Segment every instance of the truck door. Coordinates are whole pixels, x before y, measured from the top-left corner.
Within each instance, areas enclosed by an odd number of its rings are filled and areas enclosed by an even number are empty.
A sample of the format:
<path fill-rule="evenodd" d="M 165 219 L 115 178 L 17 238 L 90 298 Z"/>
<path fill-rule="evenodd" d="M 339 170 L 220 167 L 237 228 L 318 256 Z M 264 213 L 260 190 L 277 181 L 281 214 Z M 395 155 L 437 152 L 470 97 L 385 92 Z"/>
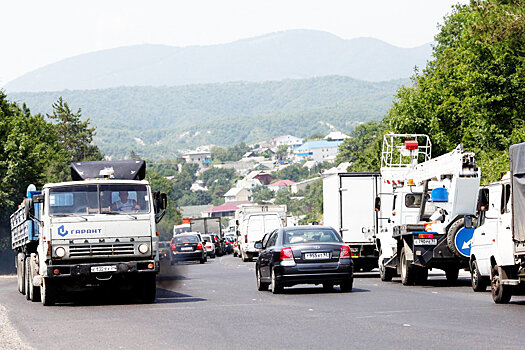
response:
<path fill-rule="evenodd" d="M 502 185 L 498 185 L 488 187 L 488 199 L 489 205 L 484 215 L 485 216 L 483 225 L 478 228 L 474 239 L 473 246 L 475 246 L 476 258 L 479 268 L 485 270 L 484 267 L 490 267 L 490 263 L 491 249 L 493 242 L 497 235 L 501 219 L 501 207 Z"/>
<path fill-rule="evenodd" d="M 372 236 L 377 232 L 377 213 L 375 209 L 375 199 L 377 195 L 377 187 L 378 175 L 367 175 L 365 176 L 341 176 L 341 192 L 340 229 L 344 241 L 354 243 L 369 243 L 373 242 Z"/>

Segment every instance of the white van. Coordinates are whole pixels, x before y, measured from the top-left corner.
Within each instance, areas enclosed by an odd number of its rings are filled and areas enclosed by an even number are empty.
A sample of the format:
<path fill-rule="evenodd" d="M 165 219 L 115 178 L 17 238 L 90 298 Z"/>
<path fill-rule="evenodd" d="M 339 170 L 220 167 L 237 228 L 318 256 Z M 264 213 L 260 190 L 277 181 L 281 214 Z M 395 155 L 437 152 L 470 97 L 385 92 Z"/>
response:
<path fill-rule="evenodd" d="M 240 254 L 244 262 L 253 260 L 251 258 L 258 256 L 259 250 L 254 247 L 255 242 L 261 240 L 265 234 L 274 230 L 282 227 L 282 221 L 279 213 L 269 212 L 264 212 L 260 213 L 256 213 L 245 215 L 239 225 L 240 226 L 238 243 L 240 241 Z"/>

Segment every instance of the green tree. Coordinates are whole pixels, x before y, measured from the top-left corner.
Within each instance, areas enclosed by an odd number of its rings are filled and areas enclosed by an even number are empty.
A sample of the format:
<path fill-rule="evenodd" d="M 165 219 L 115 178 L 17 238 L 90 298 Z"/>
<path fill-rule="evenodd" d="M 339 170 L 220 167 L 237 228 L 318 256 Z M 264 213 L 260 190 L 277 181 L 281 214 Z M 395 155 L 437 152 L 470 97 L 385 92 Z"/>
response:
<path fill-rule="evenodd" d="M 277 160 L 280 161 L 287 159 L 288 155 L 288 146 L 286 145 L 279 145 L 275 154 Z"/>
<path fill-rule="evenodd" d="M 81 109 L 79 108 L 76 113 L 72 112 L 67 102 L 63 101 L 62 97 L 58 97 L 60 98 L 52 105 L 53 113 L 46 116 L 55 122 L 55 128 L 58 134 L 58 142 L 65 149 L 70 161 L 79 161 L 102 160 L 103 156 L 96 145 L 92 144 L 95 133 L 95 128 L 90 126 L 89 118 L 84 121 L 81 120 Z"/>
<path fill-rule="evenodd" d="M 281 179 L 282 180 L 286 179 L 291 180 L 297 182 L 307 178 L 310 174 L 309 169 L 301 164 L 291 164 L 280 170 L 271 174 L 277 179 Z"/>
<path fill-rule="evenodd" d="M 469 150 L 476 152 L 478 163 L 481 167 L 485 182 L 497 180 L 501 172 L 508 171 L 508 146 L 525 140 L 525 52 L 525 3 L 521 0 L 484 0 L 456 6 L 452 14 L 447 17 L 437 36 L 433 54 L 434 58 L 421 73 L 417 72 L 412 79 L 413 86 L 400 89 L 390 113 L 390 128 L 399 133 L 425 133 L 430 135 L 433 145 L 433 157 L 451 151 L 460 142 Z"/>
<path fill-rule="evenodd" d="M 275 197 L 275 192 L 267 188 L 261 187 L 263 186 L 258 186 L 252 191 L 253 195 L 253 202 L 260 204 L 262 204 L 270 200 Z"/>

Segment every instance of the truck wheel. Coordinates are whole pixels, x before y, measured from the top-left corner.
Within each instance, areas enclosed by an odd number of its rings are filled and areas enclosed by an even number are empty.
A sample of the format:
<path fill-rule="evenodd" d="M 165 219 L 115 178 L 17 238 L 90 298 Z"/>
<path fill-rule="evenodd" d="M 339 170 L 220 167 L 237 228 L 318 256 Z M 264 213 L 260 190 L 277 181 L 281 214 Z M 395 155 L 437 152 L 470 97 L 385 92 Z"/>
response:
<path fill-rule="evenodd" d="M 241 251 L 242 256 L 241 254 L 242 260 L 244 262 L 248 262 L 248 257 L 246 253 L 242 252 Z"/>
<path fill-rule="evenodd" d="M 22 253 L 18 253 L 17 257 L 16 258 L 17 280 L 18 284 L 18 291 L 23 294 L 25 295 L 26 291 L 25 280 L 25 267 L 24 263 L 25 255 Z"/>
<path fill-rule="evenodd" d="M 258 269 L 257 267 L 256 271 L 257 287 L 258 291 L 267 291 L 268 289 L 269 284 L 261 281 L 261 276 L 259 267 Z"/>
<path fill-rule="evenodd" d="M 413 268 L 407 260 L 404 246 L 401 251 L 400 264 L 401 262 L 401 281 L 403 285 L 413 285 L 414 283 L 414 270 Z"/>
<path fill-rule="evenodd" d="M 379 269 L 380 277 L 381 281 L 391 281 L 394 275 L 394 270 L 391 268 L 385 267 L 383 263 L 382 263 L 380 264 L 379 265 Z"/>
<path fill-rule="evenodd" d="M 276 278 L 274 269 L 272 267 L 271 272 L 271 290 L 273 294 L 277 294 L 282 292 L 283 290 L 283 288 L 281 284 Z"/>
<path fill-rule="evenodd" d="M 153 273 L 145 273 L 144 276 L 139 276 L 142 277 L 138 279 L 139 287 L 139 291 L 140 297 L 144 303 L 150 304 L 155 302 L 156 296 L 156 275 Z"/>
<path fill-rule="evenodd" d="M 452 267 L 450 268 L 446 268 L 445 271 L 446 279 L 449 284 L 453 284 L 457 282 L 459 273 L 459 269 L 456 267 Z"/>
<path fill-rule="evenodd" d="M 482 292 L 486 291 L 489 281 L 486 277 L 481 276 L 480 271 L 479 273 L 478 265 L 476 260 L 474 260 L 471 265 L 470 271 L 471 275 L 471 283 L 472 287 L 475 292 Z"/>
<path fill-rule="evenodd" d="M 446 238 L 447 240 L 447 246 L 453 254 L 460 258 L 464 258 L 464 257 L 457 249 L 455 245 L 455 240 L 456 236 L 461 229 L 465 226 L 464 222 L 464 218 L 461 218 L 457 220 L 449 227 Z"/>
<path fill-rule="evenodd" d="M 26 294 L 25 292 L 26 300 L 31 300 L 30 297 L 30 287 L 31 289 L 30 282 L 30 276 L 29 278 L 30 270 L 30 258 L 28 257 L 26 257 L 24 261 L 24 280 L 25 288 Z"/>
<path fill-rule="evenodd" d="M 496 304 L 504 304 L 509 303 L 512 296 L 512 286 L 508 285 L 503 285 L 501 282 L 501 277 L 498 270 L 498 265 L 494 265 L 491 272 L 491 292 L 493 300 Z"/>
<path fill-rule="evenodd" d="M 28 278 L 29 286 L 29 295 L 30 293 L 29 299 L 34 302 L 36 302 L 40 301 L 40 287 L 34 285 L 33 283 L 34 275 L 35 277 L 36 267 L 32 256 L 29 259 L 29 275 L 28 273 L 29 279 Z"/>
<path fill-rule="evenodd" d="M 55 304 L 56 300 L 57 291 L 56 290 L 56 285 L 55 281 L 54 281 L 49 278 L 43 278 L 42 281 L 42 285 L 40 288 L 40 297 L 41 301 L 44 306 L 51 306 Z"/>

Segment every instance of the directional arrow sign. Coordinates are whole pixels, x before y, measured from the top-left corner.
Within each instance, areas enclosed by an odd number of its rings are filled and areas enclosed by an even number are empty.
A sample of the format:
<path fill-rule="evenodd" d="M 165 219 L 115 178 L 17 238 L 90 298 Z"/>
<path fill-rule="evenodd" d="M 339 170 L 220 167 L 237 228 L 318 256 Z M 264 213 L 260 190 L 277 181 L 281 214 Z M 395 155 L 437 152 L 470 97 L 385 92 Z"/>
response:
<path fill-rule="evenodd" d="M 457 233 L 454 241 L 456 247 L 460 254 L 461 254 L 466 257 L 470 257 L 470 254 L 473 234 L 475 229 L 473 228 L 461 228 Z"/>

